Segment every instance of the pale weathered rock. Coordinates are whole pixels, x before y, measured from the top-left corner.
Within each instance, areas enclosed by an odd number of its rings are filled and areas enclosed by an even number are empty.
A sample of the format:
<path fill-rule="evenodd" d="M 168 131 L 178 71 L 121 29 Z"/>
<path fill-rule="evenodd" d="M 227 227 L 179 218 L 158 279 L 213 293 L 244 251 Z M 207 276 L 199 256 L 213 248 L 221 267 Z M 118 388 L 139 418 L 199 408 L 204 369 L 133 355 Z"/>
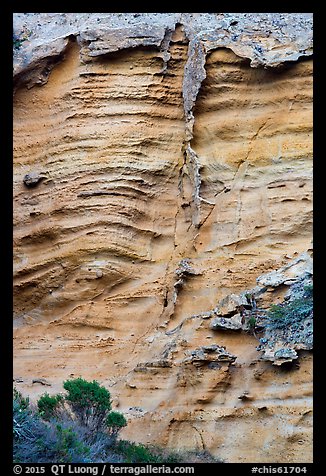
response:
<path fill-rule="evenodd" d="M 190 351 L 188 351 L 189 357 L 187 357 L 182 361 L 185 363 L 191 363 L 197 367 L 213 363 L 225 362 L 232 363 L 236 360 L 236 356 L 229 353 L 224 346 L 220 346 L 213 344 L 209 346 L 203 346 L 197 349 Z"/>
<path fill-rule="evenodd" d="M 248 301 L 245 296 L 233 294 L 230 294 L 224 298 L 220 301 L 215 309 L 216 314 L 220 316 L 228 316 L 236 313 L 239 307 L 242 306 L 248 306 Z"/>
<path fill-rule="evenodd" d="M 274 365 L 279 366 L 285 363 L 290 362 L 298 358 L 298 354 L 297 353 L 294 349 L 290 348 L 280 348 L 276 350 L 271 350 L 267 349 L 263 355 L 261 359 L 271 361 Z"/>
<path fill-rule="evenodd" d="M 285 266 L 276 271 L 271 272 L 258 277 L 257 281 L 258 285 L 275 287 L 285 284 L 287 285 L 295 283 L 300 278 L 306 275 L 310 277 L 313 273 L 313 262 L 311 256 L 306 252 L 304 252 Z"/>
<path fill-rule="evenodd" d="M 45 386 L 49 386 L 53 385 L 46 380 L 47 379 L 41 378 L 34 378 L 32 381 L 33 385 L 34 383 L 38 383 Z"/>
<path fill-rule="evenodd" d="M 245 391 L 237 398 L 243 401 L 252 401 L 254 399 L 252 395 L 250 395 L 248 391 Z"/>
<path fill-rule="evenodd" d="M 210 328 L 213 330 L 225 330 L 238 331 L 242 329 L 242 318 L 240 314 L 236 314 L 231 317 L 227 318 L 223 317 L 217 317 L 212 320 L 210 324 Z"/>
<path fill-rule="evenodd" d="M 184 259 L 182 260 L 181 260 L 175 273 L 180 279 L 185 278 L 188 276 L 196 276 L 202 274 L 194 269 L 191 264 L 189 259 Z"/>
<path fill-rule="evenodd" d="M 175 25 L 182 24 L 194 50 L 193 55 L 199 64 L 191 63 L 185 76 L 185 97 L 190 97 L 190 103 L 186 110 L 191 111 L 204 75 L 205 54 L 199 59 L 198 47 L 207 51 L 220 47 L 229 47 L 238 55 L 250 58 L 253 66 L 263 65 L 278 66 L 285 61 L 295 61 L 301 56 L 308 56 L 312 54 L 312 14 L 266 14 L 262 13 L 250 14 L 237 14 L 141 13 L 137 18 L 130 14 L 98 13 L 83 14 L 79 13 L 45 13 L 36 15 L 31 13 L 19 14 L 15 13 L 14 18 L 14 32 L 18 39 L 26 29 L 28 33 L 27 38 L 15 52 L 14 63 L 14 75 L 21 78 L 41 66 L 40 71 L 51 68 L 51 62 L 63 54 L 70 38 L 76 37 L 81 45 L 84 59 L 95 57 L 126 48 L 132 48 L 138 46 L 159 46 L 163 44 L 165 35 L 175 29 Z"/>
<path fill-rule="evenodd" d="M 184 258 L 186 259 L 181 260 L 175 272 L 176 275 L 178 279 L 177 280 L 174 284 L 173 304 L 174 303 L 175 304 L 177 300 L 178 296 L 178 294 L 183 287 L 187 279 L 192 276 L 197 276 L 203 273 L 197 271 L 193 269 L 189 260 L 190 259 Z"/>

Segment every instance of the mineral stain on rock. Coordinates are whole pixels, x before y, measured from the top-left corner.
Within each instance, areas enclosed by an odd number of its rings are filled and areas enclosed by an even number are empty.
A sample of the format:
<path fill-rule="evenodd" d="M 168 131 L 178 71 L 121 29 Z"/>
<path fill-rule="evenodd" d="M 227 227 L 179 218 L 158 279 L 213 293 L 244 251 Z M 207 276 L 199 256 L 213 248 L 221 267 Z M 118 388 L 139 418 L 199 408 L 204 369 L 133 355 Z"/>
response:
<path fill-rule="evenodd" d="M 312 285 L 312 14 L 302 13 L 37 13 L 15 13 L 13 30 L 31 32 L 14 52 L 14 378 L 19 379 L 19 390 L 35 399 L 44 392 L 44 382 L 51 382 L 51 392 L 62 391 L 62 383 L 72 374 L 112 387 L 129 424 L 121 433 L 123 438 L 178 449 L 205 449 L 227 462 L 274 462 L 295 463 L 312 461 L 312 314 L 281 329 L 268 327 L 269 307 L 301 299 L 304 287 Z"/>

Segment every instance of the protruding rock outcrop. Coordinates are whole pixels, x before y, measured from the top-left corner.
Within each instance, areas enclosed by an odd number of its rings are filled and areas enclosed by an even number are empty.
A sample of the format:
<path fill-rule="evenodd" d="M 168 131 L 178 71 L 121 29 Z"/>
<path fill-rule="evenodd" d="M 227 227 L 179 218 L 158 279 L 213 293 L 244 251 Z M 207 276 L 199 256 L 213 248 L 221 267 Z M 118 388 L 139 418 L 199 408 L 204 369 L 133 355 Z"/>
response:
<path fill-rule="evenodd" d="M 231 317 L 227 318 L 223 317 L 217 317 L 212 320 L 210 324 L 210 328 L 213 330 L 228 330 L 237 331 L 241 330 L 243 326 L 242 317 L 240 314 L 236 314 Z"/>
<path fill-rule="evenodd" d="M 204 365 L 210 365 L 211 367 L 216 363 L 225 362 L 232 363 L 236 360 L 236 356 L 231 354 L 227 351 L 225 347 L 214 344 L 207 346 L 203 346 L 197 349 L 193 350 L 187 352 L 188 356 L 183 361 L 183 363 L 192 363 L 195 367 L 200 367 Z"/>
<path fill-rule="evenodd" d="M 296 258 L 284 266 L 277 270 L 273 270 L 272 272 L 259 276 L 257 280 L 258 285 L 263 286 L 275 288 L 281 285 L 289 285 L 297 283 L 298 280 L 304 278 L 313 276 L 313 261 L 311 256 L 306 252 L 304 252 Z"/>

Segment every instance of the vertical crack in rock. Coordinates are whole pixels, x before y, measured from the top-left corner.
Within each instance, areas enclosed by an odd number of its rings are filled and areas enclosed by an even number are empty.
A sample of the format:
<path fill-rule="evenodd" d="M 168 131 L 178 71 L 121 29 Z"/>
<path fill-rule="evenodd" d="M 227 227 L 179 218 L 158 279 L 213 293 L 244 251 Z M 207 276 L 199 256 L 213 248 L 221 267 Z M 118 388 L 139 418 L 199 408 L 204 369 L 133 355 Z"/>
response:
<path fill-rule="evenodd" d="M 207 217 L 202 218 L 201 205 L 203 202 L 210 206 L 208 214 L 210 214 L 215 204 L 207 200 L 200 196 L 201 181 L 201 167 L 200 160 L 198 156 L 191 146 L 191 141 L 193 137 L 193 131 L 195 119 L 193 114 L 193 110 L 202 83 L 206 76 L 206 71 L 205 67 L 207 51 L 203 42 L 199 38 L 195 37 L 189 42 L 188 51 L 188 59 L 185 66 L 183 86 L 183 94 L 185 118 L 185 159 L 183 167 L 187 169 L 189 177 L 193 187 L 192 200 L 193 211 L 192 214 L 192 224 L 195 229 L 200 227 Z"/>
<path fill-rule="evenodd" d="M 187 255 L 187 249 L 193 240 L 192 233 L 189 239 L 182 236 L 184 230 L 180 233 L 179 227 L 187 218 L 184 212 L 185 208 L 189 207 L 193 209 L 198 200 L 196 196 L 196 190 L 200 188 L 200 178 L 196 160 L 192 158 L 189 160 L 189 152 L 185 151 L 183 142 L 181 149 L 183 153 L 183 161 L 175 166 L 179 168 L 179 176 L 177 182 L 177 190 L 176 194 L 177 198 L 176 210 L 174 218 L 174 228 L 173 233 L 174 241 L 172 254 L 166 266 L 164 279 L 162 312 L 159 319 L 165 318 L 164 328 L 174 313 L 181 279 L 174 280 L 179 268 L 176 269 L 176 260 L 180 255 L 184 256 Z M 182 23 L 176 22 L 173 28 L 166 28 L 165 34 L 160 46 L 161 54 L 163 61 L 163 66 L 160 74 L 164 75 L 168 73 L 168 64 L 172 56 L 170 50 L 171 44 L 178 43 L 188 49 L 187 56 L 189 52 L 189 40 L 184 31 L 184 27 Z M 190 194 L 188 192 L 187 181 L 191 182 L 194 192 Z M 185 76 L 185 64 L 182 71 Z M 187 120 L 185 123 L 185 131 L 187 128 Z"/>
<path fill-rule="evenodd" d="M 187 59 L 184 69 L 184 73 L 182 90 L 185 126 L 185 139 L 182 149 L 184 158 L 179 170 L 178 191 L 177 190 L 178 204 L 175 217 L 174 242 L 174 252 L 168 265 L 166 271 L 166 281 L 169 274 L 171 277 L 171 264 L 175 265 L 175 257 L 179 255 L 187 256 L 187 250 L 193 246 L 196 235 L 195 230 L 201 226 L 201 203 L 204 202 L 214 206 L 214 204 L 205 200 L 200 196 L 201 180 L 200 171 L 201 167 L 198 156 L 192 148 L 190 142 L 193 137 L 194 116 L 192 111 L 199 91 L 202 83 L 206 76 L 205 64 L 206 60 L 206 51 L 203 43 L 196 37 L 190 40 L 185 36 L 182 41 L 188 43 Z M 169 47 L 173 35 L 179 28 L 183 31 L 183 25 L 176 23 L 174 32 L 167 30 L 161 46 L 164 52 L 162 56 L 164 62 L 164 66 L 162 72 L 166 72 L 168 62 L 170 58 Z M 169 318 L 173 315 L 177 302 L 179 286 L 179 280 L 173 283 L 173 287 L 170 291 L 166 291 L 166 299 L 169 294 L 172 301 L 169 311 Z M 188 234 L 178 241 L 177 236 L 179 222 L 186 222 L 190 219 L 189 227 L 182 232 Z M 164 308 L 161 315 L 165 315 Z"/>
<path fill-rule="evenodd" d="M 176 277 L 178 278 L 176 282 L 174 283 L 173 302 L 175 306 L 177 299 L 177 297 L 179 292 L 182 288 L 185 283 L 186 279 L 191 276 L 195 276 L 203 274 L 194 270 L 191 264 L 189 259 L 186 258 L 181 260 L 175 272 Z"/>
<path fill-rule="evenodd" d="M 187 167 L 188 173 L 193 187 L 192 202 L 193 206 L 192 223 L 195 228 L 198 228 L 200 221 L 200 203 L 201 205 L 200 189 L 201 183 L 199 158 L 195 152 L 191 147 L 190 143 L 193 136 L 194 119 L 193 110 L 202 82 L 206 77 L 205 63 L 206 61 L 206 52 L 204 44 L 196 37 L 189 42 L 188 49 L 188 59 L 184 70 L 183 93 L 185 120 L 185 162 L 184 167 Z"/>
<path fill-rule="evenodd" d="M 203 436 L 200 430 L 194 425 L 192 425 L 192 427 L 196 432 L 199 436 L 202 447 L 201 450 L 204 451 L 206 450 L 206 446 L 204 441 Z"/>
<path fill-rule="evenodd" d="M 205 61 L 206 63 L 206 52 L 204 44 L 196 37 L 190 41 L 188 47 L 188 58 L 184 70 L 183 93 L 184 106 L 186 126 L 186 141 L 189 142 L 193 137 L 194 116 L 192 111 L 196 101 L 197 96 L 201 86 L 202 81 L 206 78 Z"/>
<path fill-rule="evenodd" d="M 170 28 L 166 28 L 164 37 L 163 38 L 160 47 L 161 55 L 163 62 L 163 66 L 161 72 L 160 70 L 160 74 L 165 74 L 167 70 L 168 66 L 168 63 L 171 57 L 171 54 L 169 50 L 170 46 L 170 44 L 174 30 Z"/>
<path fill-rule="evenodd" d="M 193 203 L 194 207 L 193 220 L 193 224 L 195 228 L 199 228 L 203 223 L 206 220 L 207 216 L 203 217 L 202 216 L 201 204 L 204 203 L 210 206 L 209 215 L 216 204 L 200 196 L 201 183 L 202 181 L 200 171 L 202 167 L 200 163 L 200 159 L 196 153 L 191 147 L 188 142 L 186 152 L 186 156 L 188 160 L 188 168 L 191 172 L 190 175 L 192 179 L 193 185 Z"/>

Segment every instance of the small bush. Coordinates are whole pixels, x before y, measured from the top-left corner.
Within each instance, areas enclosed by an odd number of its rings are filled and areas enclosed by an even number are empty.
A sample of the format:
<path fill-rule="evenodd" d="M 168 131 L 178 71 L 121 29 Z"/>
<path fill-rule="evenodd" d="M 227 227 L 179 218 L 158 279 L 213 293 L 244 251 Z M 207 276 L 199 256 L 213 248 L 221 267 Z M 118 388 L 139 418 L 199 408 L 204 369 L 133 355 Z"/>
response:
<path fill-rule="evenodd" d="M 31 412 L 29 404 L 29 398 L 24 398 L 20 392 L 15 388 L 13 390 L 13 435 L 15 440 L 26 439 L 30 439 L 33 435 L 33 425 L 31 419 Z"/>
<path fill-rule="evenodd" d="M 305 297 L 309 298 L 312 297 L 313 297 L 313 285 L 311 284 L 304 286 L 304 293 Z"/>
<path fill-rule="evenodd" d="M 79 463 L 88 462 L 88 457 L 90 450 L 88 446 L 79 437 L 73 428 L 55 424 L 49 425 L 39 420 L 33 433 L 33 437 L 28 439 L 22 439 L 14 445 L 14 458 L 15 462 L 40 463 L 54 462 L 67 463 Z M 33 415 L 35 425 L 37 416 Z"/>
<path fill-rule="evenodd" d="M 111 408 L 110 393 L 95 381 L 89 382 L 82 379 L 76 379 L 65 382 L 64 386 L 68 393 L 66 396 L 45 394 L 40 397 L 37 403 L 37 408 L 29 405 L 29 399 L 24 397 L 15 389 L 13 395 L 14 462 L 18 463 L 40 463 L 53 462 L 68 463 L 107 462 L 123 462 L 123 456 L 115 451 L 117 436 L 120 429 L 128 423 L 122 414 L 117 412 L 110 412 Z"/>
<path fill-rule="evenodd" d="M 54 417 L 60 405 L 63 401 L 63 397 L 60 395 L 52 396 L 52 397 L 47 393 L 45 393 L 45 394 L 41 396 L 37 403 L 40 416 L 44 419 L 47 420 Z"/>
<path fill-rule="evenodd" d="M 124 415 L 118 412 L 111 411 L 111 402 L 110 393 L 95 381 L 89 383 L 81 378 L 64 382 L 64 387 L 69 394 L 64 397 L 45 394 L 39 399 L 37 409 L 29 405 L 29 399 L 22 397 L 19 391 L 14 391 L 13 405 L 14 445 L 14 463 L 21 463 L 137 463 L 152 463 L 207 462 L 216 461 L 209 455 L 200 455 L 196 453 L 176 453 L 157 447 L 138 444 L 123 440 L 117 441 L 118 432 L 127 424 Z M 94 421 L 96 417 L 97 428 L 94 432 Z M 60 413 L 57 408 L 62 405 Z"/>
<path fill-rule="evenodd" d="M 110 434 L 114 437 L 116 438 L 120 430 L 127 425 L 127 421 L 123 414 L 118 412 L 112 411 L 107 415 L 105 422 Z"/>
<path fill-rule="evenodd" d="M 72 405 L 83 408 L 88 407 L 93 407 L 100 410 L 111 411 L 111 400 L 109 391 L 103 387 L 100 386 L 95 380 L 92 382 L 88 382 L 80 377 L 76 379 L 70 380 L 65 381 L 63 385 L 64 389 L 68 391 L 68 395 L 66 398 Z"/>
<path fill-rule="evenodd" d="M 256 325 L 256 318 L 252 316 L 252 317 L 249 318 L 248 322 L 248 326 L 250 330 L 254 330 Z"/>
<path fill-rule="evenodd" d="M 90 452 L 90 449 L 78 439 L 77 435 L 72 428 L 64 428 L 60 425 L 56 425 L 57 435 L 57 440 L 56 444 L 55 449 L 57 456 L 57 461 L 61 463 L 64 462 L 84 462 L 84 458 L 88 456 Z"/>
<path fill-rule="evenodd" d="M 63 385 L 64 389 L 67 390 L 68 394 L 65 398 L 71 406 L 73 411 L 80 422 L 90 428 L 98 431 L 105 427 L 105 420 L 111 409 L 111 397 L 109 391 L 98 384 L 95 380 L 92 382 L 88 382 L 81 378 L 74 379 L 65 381 Z"/>
<path fill-rule="evenodd" d="M 27 410 L 29 407 L 29 398 L 24 398 L 20 392 L 15 388 L 13 390 L 13 400 L 16 404 L 21 410 Z"/>
<path fill-rule="evenodd" d="M 310 316 L 313 310 L 313 306 L 312 289 L 307 290 L 304 295 L 305 296 L 288 301 L 276 305 L 272 305 L 267 314 L 269 320 L 266 326 L 271 329 L 284 329 L 290 327 L 295 329 L 299 327 L 304 319 Z"/>
<path fill-rule="evenodd" d="M 14 402 L 13 407 L 13 435 L 15 440 L 25 439 L 29 439 L 33 437 L 33 424 L 29 410 L 23 410 L 18 406 L 16 402 Z"/>
<path fill-rule="evenodd" d="M 19 50 L 21 47 L 24 41 L 28 40 L 29 36 L 33 33 L 30 31 L 21 31 L 19 35 L 18 35 L 14 33 L 13 36 L 13 47 L 15 50 Z"/>
<path fill-rule="evenodd" d="M 116 450 L 119 451 L 123 456 L 123 461 L 127 463 L 174 463 L 197 462 L 220 462 L 207 452 L 189 451 L 172 451 L 152 445 L 146 446 L 142 444 L 137 444 L 126 440 L 122 440 L 117 443 Z"/>
<path fill-rule="evenodd" d="M 141 444 L 137 444 L 130 442 L 126 440 L 118 441 L 117 450 L 123 454 L 126 463 L 161 463 L 162 461 L 161 456 L 154 453 L 155 452 L 148 447 Z"/>

